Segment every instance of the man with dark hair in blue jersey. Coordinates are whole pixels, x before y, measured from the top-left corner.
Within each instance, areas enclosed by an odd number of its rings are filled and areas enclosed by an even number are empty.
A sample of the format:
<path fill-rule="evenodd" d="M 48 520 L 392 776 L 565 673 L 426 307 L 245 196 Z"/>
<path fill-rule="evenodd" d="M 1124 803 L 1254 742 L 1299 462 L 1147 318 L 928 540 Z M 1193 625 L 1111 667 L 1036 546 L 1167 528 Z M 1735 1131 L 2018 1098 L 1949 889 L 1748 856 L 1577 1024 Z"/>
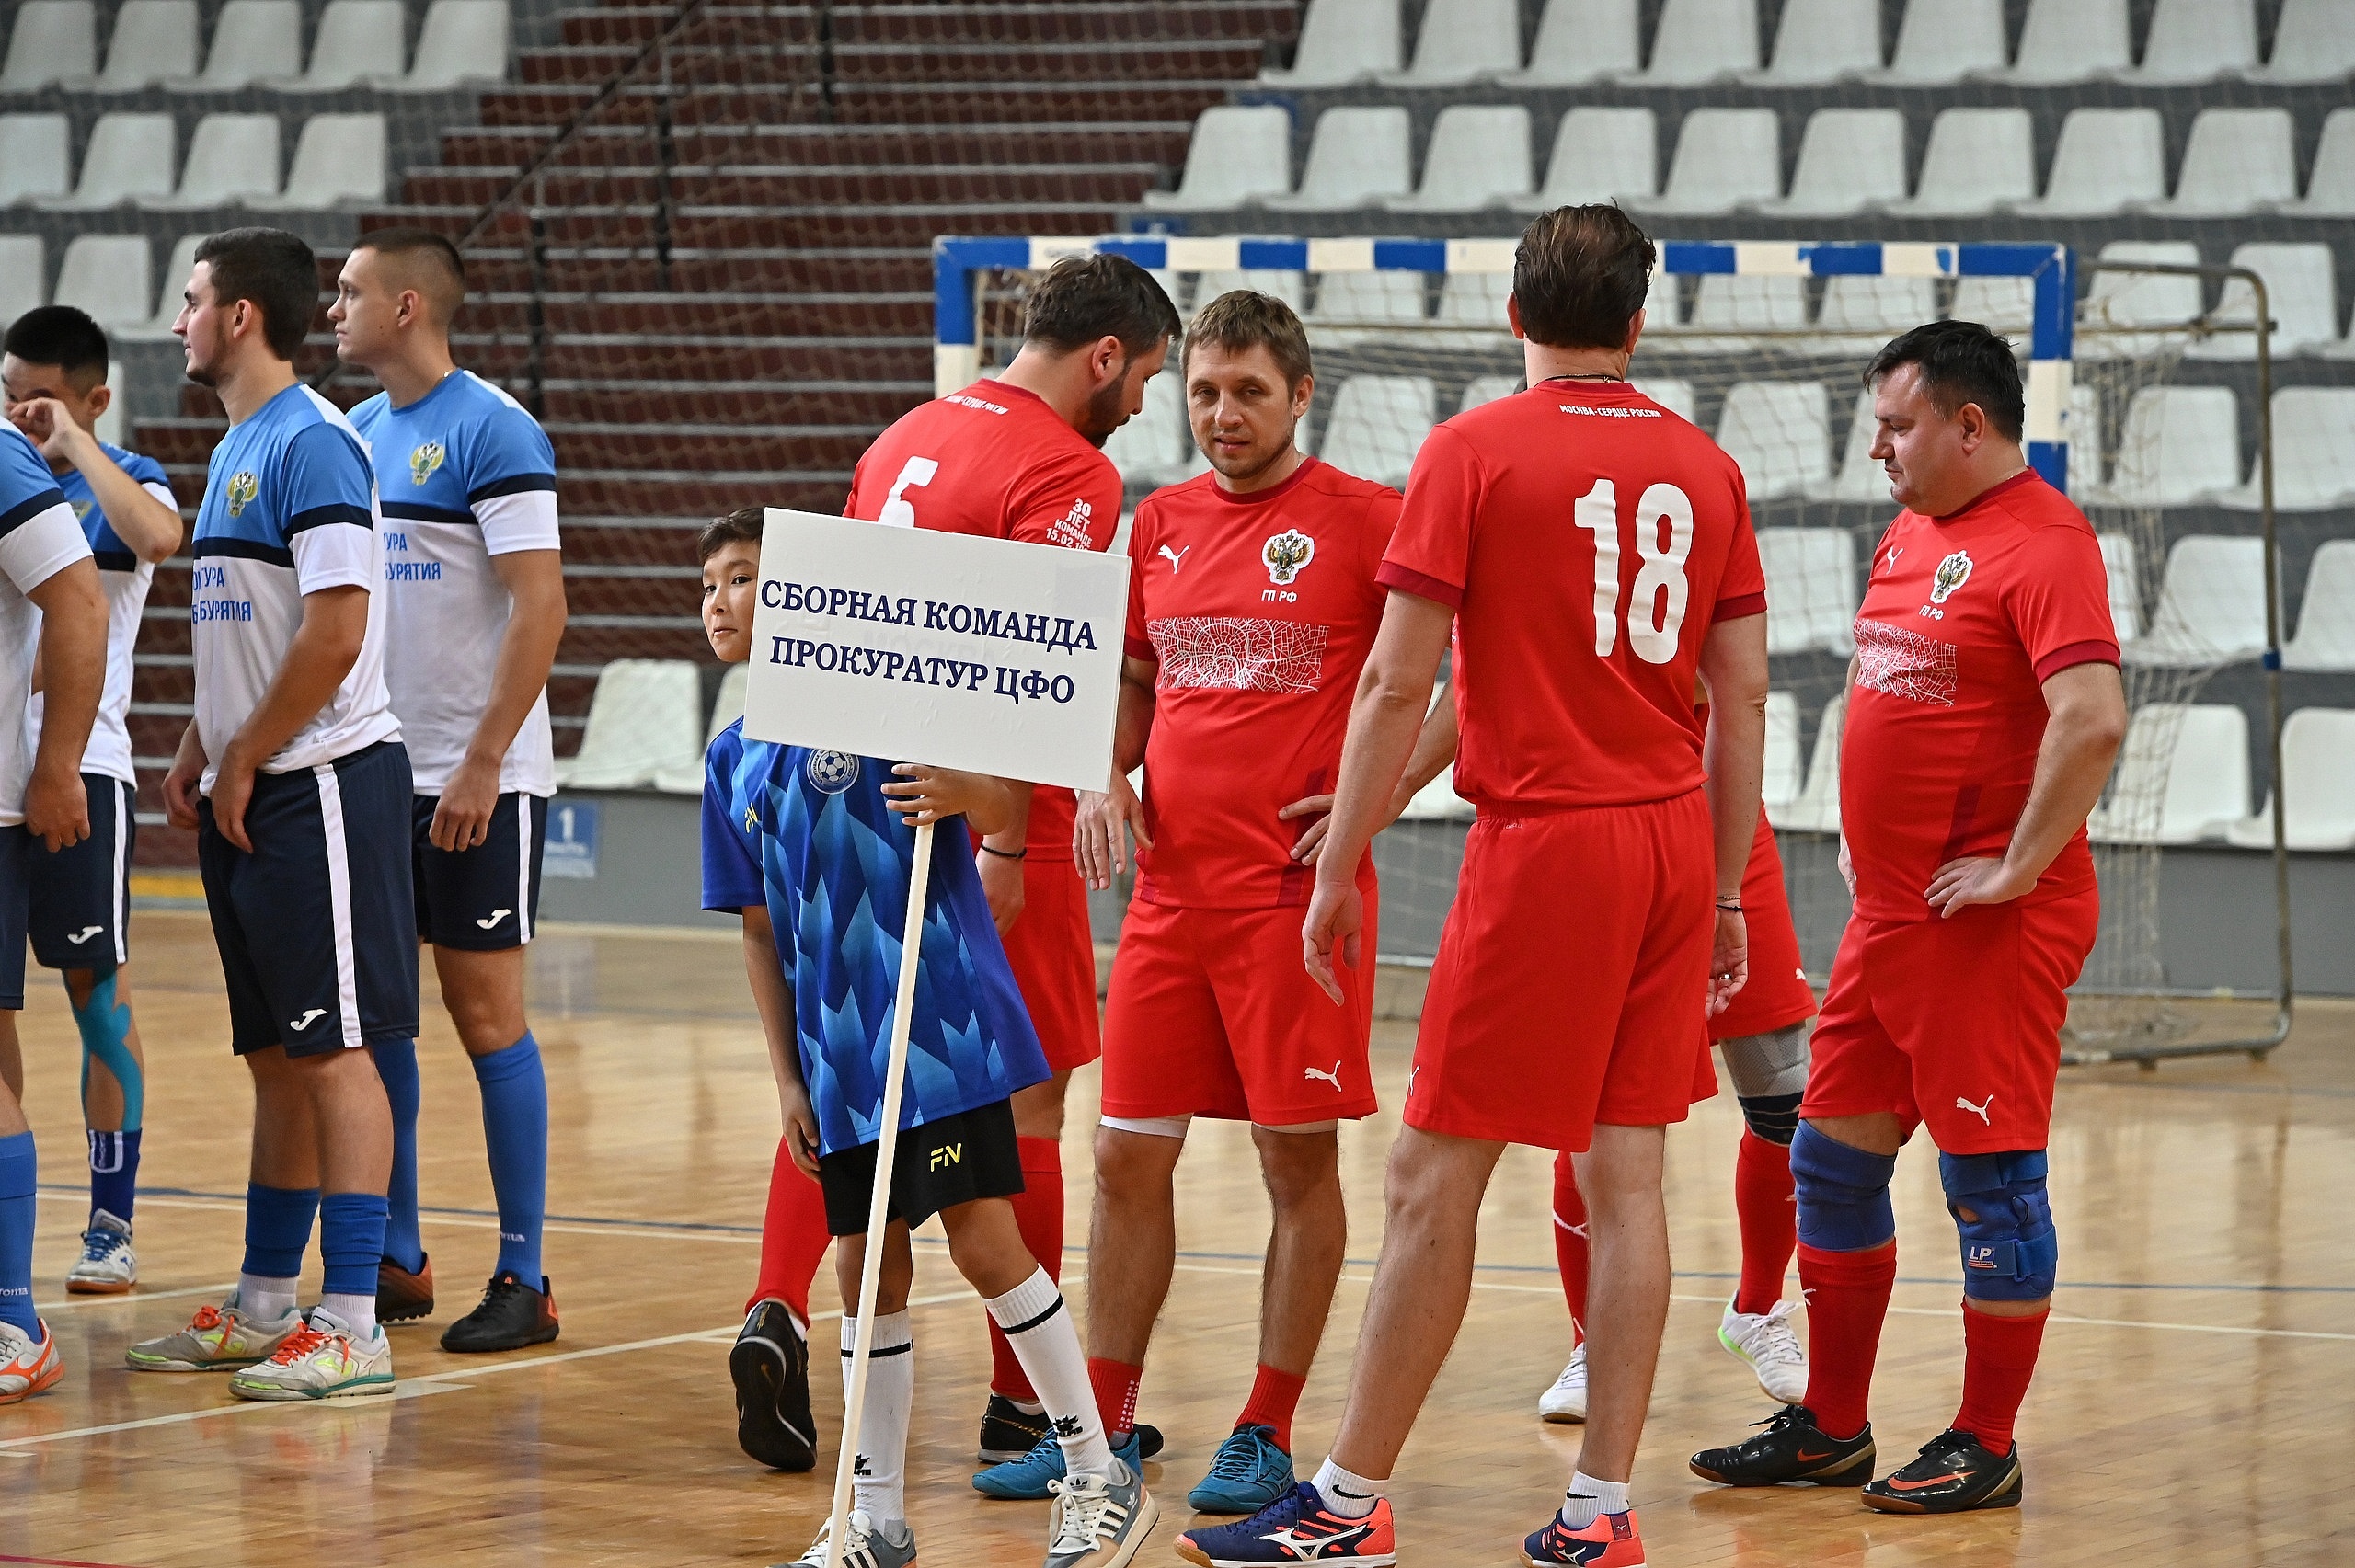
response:
<path fill-rule="evenodd" d="M 9 425 L 0 429 L 0 1404 L 13 1403 L 56 1383 L 63 1369 L 53 1338 L 36 1313 L 31 1291 L 31 1258 L 38 1176 L 34 1141 L 20 1104 L 23 1075 L 15 1020 L 23 1004 L 23 969 L 31 856 L 36 843 L 53 853 L 88 838 L 90 815 L 79 771 L 103 681 L 106 612 L 89 547 L 54 478 L 29 440 Z M 49 716 L 37 750 L 29 744 L 24 718 L 37 656 L 48 670 Z"/>
<path fill-rule="evenodd" d="M 231 1392 L 258 1401 L 390 1393 L 393 1361 L 373 1309 L 392 1147 L 390 1106 L 366 1047 L 415 1036 L 418 999 L 408 840 L 410 771 L 383 678 L 382 552 L 368 452 L 336 407 L 298 380 L 292 362 L 318 304 L 316 262 L 308 245 L 284 231 L 242 228 L 201 243 L 177 324 L 191 379 L 218 390 L 231 426 L 213 455 L 196 530 L 191 611 L 196 708 L 162 788 L 172 822 L 192 830 L 229 1000 L 234 1048 L 252 1070 L 257 1096 L 245 1260 L 236 1289 L 222 1306 L 204 1306 L 187 1329 L 128 1350 L 133 1368 L 166 1372 L 233 1368 Z M 296 1309 L 297 1276 L 316 1209 L 326 1268 L 321 1302 L 305 1319 Z"/>
<path fill-rule="evenodd" d="M 62 972 L 83 1046 L 82 1098 L 88 1139 L 91 1203 L 82 1252 L 67 1274 L 69 1292 L 118 1295 L 137 1281 L 132 1231 L 143 1122 L 145 1060 L 128 997 L 128 883 L 135 840 L 134 800 L 137 782 L 127 723 L 134 647 L 155 567 L 178 550 L 184 532 L 179 506 L 160 463 L 98 439 L 96 424 L 112 406 L 107 336 L 86 314 L 70 305 L 50 305 L 19 315 L 0 345 L 0 380 L 7 418 L 37 445 L 80 523 L 95 558 L 108 609 L 105 679 L 98 715 L 81 762 L 93 830 L 81 844 L 33 857 L 29 934 L 36 961 Z M 44 694 L 35 692 L 29 709 L 36 735 L 45 712 Z"/>

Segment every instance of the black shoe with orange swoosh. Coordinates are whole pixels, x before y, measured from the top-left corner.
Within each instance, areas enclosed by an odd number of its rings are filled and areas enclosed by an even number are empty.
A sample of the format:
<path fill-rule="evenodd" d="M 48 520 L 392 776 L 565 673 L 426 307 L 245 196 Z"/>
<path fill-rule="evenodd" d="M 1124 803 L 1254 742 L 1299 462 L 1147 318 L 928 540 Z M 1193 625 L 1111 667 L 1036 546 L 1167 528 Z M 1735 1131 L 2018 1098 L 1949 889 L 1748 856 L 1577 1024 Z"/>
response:
<path fill-rule="evenodd" d="M 2003 1455 L 1993 1454 L 1971 1434 L 1950 1428 L 1922 1448 L 1916 1459 L 1884 1479 L 1873 1482 L 1863 1490 L 1862 1502 L 1882 1513 L 1936 1514 L 2018 1506 L 2023 1492 L 2022 1468 L 2016 1442 Z"/>
<path fill-rule="evenodd" d="M 1699 1477 L 1732 1486 L 1763 1486 L 1800 1483 L 1826 1486 L 1861 1486 L 1871 1479 L 1877 1451 L 1869 1425 L 1844 1440 L 1829 1436 L 1819 1428 L 1814 1414 L 1803 1405 L 1785 1405 L 1764 1423 L 1761 1434 L 1730 1447 L 1704 1450 L 1693 1456 L 1688 1466 Z"/>

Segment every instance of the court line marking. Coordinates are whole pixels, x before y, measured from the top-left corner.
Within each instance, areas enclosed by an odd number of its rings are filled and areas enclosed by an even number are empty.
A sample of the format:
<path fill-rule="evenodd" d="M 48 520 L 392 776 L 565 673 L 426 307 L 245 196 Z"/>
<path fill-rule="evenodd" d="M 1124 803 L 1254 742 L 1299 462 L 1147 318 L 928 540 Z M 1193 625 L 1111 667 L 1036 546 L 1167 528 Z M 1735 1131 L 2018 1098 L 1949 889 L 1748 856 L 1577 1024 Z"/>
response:
<path fill-rule="evenodd" d="M 81 1308 L 121 1304 L 145 1300 L 158 1300 L 201 1295 L 222 1295 L 236 1287 L 236 1280 L 218 1284 L 190 1287 L 166 1290 L 134 1290 L 117 1294 L 72 1296 L 63 1300 L 35 1303 L 36 1311 L 45 1313 Z M 9 1560 L 0 1557 L 0 1562 Z"/>

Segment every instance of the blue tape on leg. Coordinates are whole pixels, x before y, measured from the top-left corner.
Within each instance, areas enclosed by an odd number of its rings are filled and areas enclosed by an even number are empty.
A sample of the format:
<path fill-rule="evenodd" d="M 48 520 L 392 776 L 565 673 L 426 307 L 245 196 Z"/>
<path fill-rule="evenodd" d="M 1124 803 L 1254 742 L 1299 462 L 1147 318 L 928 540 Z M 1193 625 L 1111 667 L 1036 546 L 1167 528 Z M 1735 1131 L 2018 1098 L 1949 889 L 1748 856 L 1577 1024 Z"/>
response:
<path fill-rule="evenodd" d="M 1873 1250 L 1895 1239 L 1895 1222 L 1888 1188 L 1896 1165 L 1895 1155 L 1878 1155 L 1841 1143 L 1802 1122 L 1791 1144 L 1791 1162 L 1797 1206 L 1798 1241 L 1820 1251 L 1852 1252 Z"/>
<path fill-rule="evenodd" d="M 1965 1297 L 1988 1300 L 2035 1301 L 2052 1295 L 2057 1278 L 2057 1237 L 2047 1190 L 2048 1158 L 2042 1150 L 1970 1156 L 1940 1155 L 1940 1176 L 1959 1234 Z"/>
<path fill-rule="evenodd" d="M 144 1071 L 129 1047 L 128 1039 L 132 1023 L 130 1009 L 117 999 L 117 972 L 109 970 L 96 979 L 86 1001 L 71 1007 L 84 1047 L 83 1095 L 86 1104 L 89 1082 L 88 1066 L 94 1060 L 105 1068 L 121 1088 L 124 1105 L 121 1131 L 140 1131 L 144 1114 Z"/>

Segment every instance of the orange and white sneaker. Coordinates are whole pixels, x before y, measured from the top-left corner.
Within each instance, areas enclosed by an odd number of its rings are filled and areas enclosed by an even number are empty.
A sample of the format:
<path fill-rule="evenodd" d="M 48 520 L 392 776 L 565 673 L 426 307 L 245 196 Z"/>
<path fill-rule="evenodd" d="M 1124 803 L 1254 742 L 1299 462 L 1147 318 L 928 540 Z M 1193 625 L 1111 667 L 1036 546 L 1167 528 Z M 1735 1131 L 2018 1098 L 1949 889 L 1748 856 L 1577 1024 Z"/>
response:
<path fill-rule="evenodd" d="M 304 1401 L 392 1393 L 395 1382 L 389 1344 L 381 1325 L 373 1325 L 364 1338 L 325 1308 L 316 1308 L 305 1322 L 280 1344 L 269 1359 L 232 1375 L 229 1391 L 237 1397 L 259 1401 Z"/>
<path fill-rule="evenodd" d="M 1620 1513 L 1601 1515 L 1586 1528 L 1573 1531 L 1563 1523 L 1558 1514 L 1542 1529 L 1525 1538 L 1524 1551 L 1531 1568 L 1554 1568 L 1569 1563 L 1583 1568 L 1640 1568 L 1646 1560 L 1634 1510 Z"/>
<path fill-rule="evenodd" d="M 0 1405 L 17 1402 L 55 1385 L 63 1373 L 63 1361 L 48 1326 L 43 1320 L 38 1342 L 11 1322 L 0 1322 Z"/>
<path fill-rule="evenodd" d="M 291 1307 L 279 1320 L 262 1320 L 247 1315 L 235 1290 L 222 1304 L 200 1306 L 188 1327 L 172 1334 L 136 1344 L 125 1350 L 126 1364 L 133 1370 L 169 1372 L 199 1372 L 229 1370 L 250 1366 L 270 1357 L 285 1338 L 304 1326 L 300 1312 Z"/>

